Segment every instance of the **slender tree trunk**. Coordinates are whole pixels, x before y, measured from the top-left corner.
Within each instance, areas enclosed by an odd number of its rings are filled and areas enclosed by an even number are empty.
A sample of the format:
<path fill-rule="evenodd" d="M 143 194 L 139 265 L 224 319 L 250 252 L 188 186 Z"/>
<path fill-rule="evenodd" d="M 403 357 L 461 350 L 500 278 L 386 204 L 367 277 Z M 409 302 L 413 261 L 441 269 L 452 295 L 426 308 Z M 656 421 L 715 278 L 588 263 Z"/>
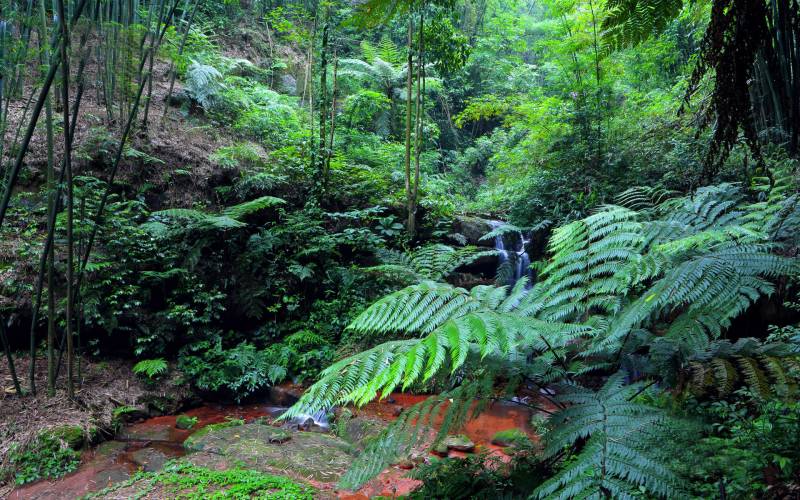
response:
<path fill-rule="evenodd" d="M 74 364 L 73 335 L 73 313 L 74 303 L 73 299 L 74 261 L 74 237 L 73 233 L 74 191 L 71 158 L 71 149 L 69 129 L 70 118 L 69 111 L 69 85 L 70 79 L 68 50 L 70 46 L 69 29 L 65 20 L 64 0 L 58 0 L 58 9 L 62 36 L 61 51 L 63 116 L 64 124 L 64 166 L 66 174 L 67 194 L 67 287 L 66 323 L 67 347 L 67 389 L 69 398 L 74 398 L 74 379 L 73 368 Z"/>
<path fill-rule="evenodd" d="M 54 256 L 52 245 L 48 245 L 50 249 L 45 252 L 44 264 L 46 269 L 48 293 L 47 361 L 48 371 L 47 390 L 48 396 L 54 396 L 55 388 L 53 377 L 54 371 L 54 311 L 54 278 L 53 274 Z M 45 119 L 47 150 L 47 179 L 48 201 L 48 213 L 55 210 L 54 142 L 52 96 L 48 94 L 45 106 Z M 51 56 L 48 38 L 45 0 L 39 0 L 39 41 L 41 54 L 42 72 L 46 75 Z M 31 391 L 35 393 L 35 322 L 33 320 L 30 334 L 31 342 L 29 381 Z M 52 230 L 48 219 L 48 233 Z M 40 292 L 37 302 L 41 300 Z"/>
<path fill-rule="evenodd" d="M 405 144 L 405 155 L 404 159 L 405 167 L 405 187 L 407 199 L 407 230 L 409 238 L 413 239 L 415 232 L 415 215 L 413 211 L 411 177 L 411 131 L 413 72 L 413 17 L 409 16 L 408 24 L 407 43 L 407 68 L 406 91 Z"/>
<path fill-rule="evenodd" d="M 420 177 L 420 164 L 422 148 L 422 137 L 423 133 L 425 78 L 424 69 L 425 60 L 424 53 L 424 10 L 420 10 L 420 22 L 418 34 L 418 54 L 416 82 L 416 96 L 415 153 L 414 178 L 412 188 L 410 215 L 410 221 L 413 219 L 416 224 L 416 215 L 418 204 L 418 196 Z"/>
<path fill-rule="evenodd" d="M 147 96 L 145 99 L 145 108 L 142 123 L 142 130 L 145 131 L 147 130 L 149 111 L 152 97 L 153 77 L 153 69 L 155 57 L 150 57 L 150 60 L 148 74 L 148 89 Z M 156 36 L 160 29 L 161 24 L 163 21 L 164 7 L 166 4 L 166 0 L 162 0 L 159 9 L 158 18 L 155 29 L 151 30 L 151 46 L 154 47 L 154 53 L 157 53 L 158 49 L 158 41 Z"/>
<path fill-rule="evenodd" d="M 325 187 L 327 183 L 325 176 L 325 162 L 327 155 L 326 147 L 327 133 L 328 102 L 327 81 L 328 51 L 329 25 L 327 15 L 323 27 L 320 60 L 320 84 L 319 117 L 318 164 L 317 169 L 320 176 L 318 188 L 320 206 L 325 196 Z"/>
<path fill-rule="evenodd" d="M 0 201 L 0 227 L 2 227 L 14 188 L 32 137 L 34 132 L 56 73 L 61 62 L 61 58 L 56 58 L 51 65 L 47 76 L 44 81 L 31 117 L 16 156 L 15 161 L 9 172 L 3 197 Z M 74 10 L 72 21 L 73 25 L 80 16 L 88 0 L 81 0 Z M 57 40 L 57 42 L 63 44 Z"/>
<path fill-rule="evenodd" d="M 190 14 L 188 22 L 182 36 L 178 51 L 178 57 L 180 57 L 183 53 L 188 36 L 200 0 L 195 0 Z M 161 118 L 162 124 L 169 108 L 169 104 L 174 90 L 174 85 L 177 74 L 174 65 L 174 60 L 170 64 L 169 75 L 170 73 L 170 83 L 163 114 Z"/>
<path fill-rule="evenodd" d="M 6 357 L 15 391 L 18 396 L 22 396 L 22 390 L 16 372 L 15 365 L 6 333 L 6 329 L 5 318 L 0 317 L 0 340 L 2 343 L 4 351 Z"/>
<path fill-rule="evenodd" d="M 334 51 L 333 87 L 330 110 L 330 134 L 328 143 L 327 154 L 325 161 L 324 179 L 328 179 L 330 168 L 331 159 L 333 154 L 335 133 L 336 115 L 336 104 L 338 85 L 338 57 L 336 51 Z"/>

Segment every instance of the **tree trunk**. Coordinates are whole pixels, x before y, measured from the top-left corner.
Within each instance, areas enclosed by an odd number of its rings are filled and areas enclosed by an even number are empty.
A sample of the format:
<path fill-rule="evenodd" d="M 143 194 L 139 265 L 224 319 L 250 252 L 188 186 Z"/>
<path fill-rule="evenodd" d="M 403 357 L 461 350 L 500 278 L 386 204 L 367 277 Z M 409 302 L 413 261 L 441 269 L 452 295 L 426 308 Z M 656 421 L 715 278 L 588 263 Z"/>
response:
<path fill-rule="evenodd" d="M 407 41 L 407 70 L 406 93 L 406 110 L 405 133 L 405 187 L 407 199 L 407 230 L 409 238 L 413 239 L 416 230 L 415 225 L 415 215 L 413 210 L 411 178 L 411 126 L 412 104 L 413 70 L 413 17 L 409 15 Z"/>

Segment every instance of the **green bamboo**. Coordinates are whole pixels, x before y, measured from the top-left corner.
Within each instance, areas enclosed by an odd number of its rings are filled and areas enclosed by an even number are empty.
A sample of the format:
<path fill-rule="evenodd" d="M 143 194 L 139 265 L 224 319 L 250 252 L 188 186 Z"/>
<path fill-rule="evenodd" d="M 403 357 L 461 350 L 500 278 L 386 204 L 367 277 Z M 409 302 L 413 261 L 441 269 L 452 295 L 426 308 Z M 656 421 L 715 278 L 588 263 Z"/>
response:
<path fill-rule="evenodd" d="M 2 200 L 0 200 L 0 228 L 2 227 L 12 194 L 22 166 L 23 161 L 43 108 L 49 91 L 61 62 L 60 56 L 56 57 L 55 56 L 39 94 L 33 113 L 28 125 L 14 163 L 10 170 Z M 80 0 L 80 2 L 76 7 L 74 16 L 72 20 L 71 24 L 75 24 L 80 16 L 88 0 Z M 59 37 L 58 43 L 62 49 L 66 48 Z"/>

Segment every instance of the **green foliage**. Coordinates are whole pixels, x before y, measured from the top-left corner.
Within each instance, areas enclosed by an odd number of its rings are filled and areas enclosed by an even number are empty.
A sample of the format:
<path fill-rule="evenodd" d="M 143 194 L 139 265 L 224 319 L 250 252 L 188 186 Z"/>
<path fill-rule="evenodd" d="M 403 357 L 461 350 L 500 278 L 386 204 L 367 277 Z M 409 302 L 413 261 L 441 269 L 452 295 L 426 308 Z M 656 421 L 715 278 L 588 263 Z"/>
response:
<path fill-rule="evenodd" d="M 179 415 L 176 419 L 176 427 L 179 429 L 183 429 L 188 430 L 192 428 L 198 421 L 198 417 L 192 417 L 185 415 Z"/>
<path fill-rule="evenodd" d="M 640 43 L 651 36 L 660 32 L 678 15 L 684 3 L 680 0 L 632 0 L 614 0 L 606 4 L 606 16 L 603 21 L 603 33 L 604 41 L 612 48 L 619 48 Z"/>
<path fill-rule="evenodd" d="M 46 432 L 39 435 L 30 443 L 23 447 L 17 446 L 10 450 L 8 458 L 9 469 L 8 473 L 13 474 L 14 481 L 21 485 L 43 479 L 55 479 L 73 471 L 78 467 L 80 454 L 72 449 L 63 441 L 51 433 Z"/>
<path fill-rule="evenodd" d="M 725 341 L 719 341 L 711 344 L 704 350 L 697 353 L 688 360 L 688 388 L 695 395 L 699 397 L 711 392 L 720 397 L 728 396 L 739 384 L 744 385 L 752 392 L 764 398 L 776 395 L 784 397 L 796 394 L 798 381 L 800 377 L 800 349 L 787 344 L 763 344 L 752 338 L 738 340 L 735 344 Z"/>
<path fill-rule="evenodd" d="M 464 499 L 516 498 L 527 495 L 531 487 L 539 482 L 546 471 L 532 456 L 517 456 L 510 465 L 502 464 L 498 458 L 481 454 L 475 454 L 462 459 L 432 459 L 431 463 L 421 465 L 415 469 L 413 476 L 423 481 L 422 485 L 408 496 L 409 499 L 418 500 L 435 498 Z"/>
<path fill-rule="evenodd" d="M 675 457 L 672 464 L 687 480 L 688 498 L 706 498 L 717 495 L 722 486 L 730 498 L 750 498 L 762 496 L 769 482 L 773 484 L 772 489 L 777 493 L 781 491 L 780 481 L 790 483 L 800 468 L 798 449 L 798 432 L 800 425 L 800 408 L 796 401 L 784 401 L 776 399 L 762 399 L 740 390 L 732 400 L 700 405 L 690 401 L 694 406 L 687 405 L 690 411 L 699 413 L 711 424 L 702 438 L 680 448 L 671 450 Z"/>
<path fill-rule="evenodd" d="M 186 72 L 186 90 L 190 97 L 201 106 L 204 110 L 208 110 L 212 108 L 216 102 L 224 86 L 222 82 L 222 73 L 212 66 L 193 61 Z"/>
<path fill-rule="evenodd" d="M 87 498 L 101 498 L 111 495 L 124 488 L 135 486 L 139 494 L 144 495 L 149 493 L 170 495 L 189 500 L 199 500 L 207 498 L 220 499 L 248 499 L 252 498 L 276 500 L 312 500 L 314 491 L 306 486 L 300 485 L 285 477 L 271 475 L 249 469 L 233 468 L 222 470 L 214 470 L 180 461 L 171 461 L 166 464 L 163 470 L 156 472 L 139 472 L 129 480 L 92 494 Z"/>
<path fill-rule="evenodd" d="M 549 423 L 553 430 L 547 434 L 545 457 L 550 458 L 577 444 L 582 443 L 577 455 L 534 491 L 535 498 L 554 498 L 597 497 L 632 498 L 641 493 L 660 498 L 672 498 L 680 496 L 680 482 L 675 474 L 663 465 L 651 448 L 667 423 L 666 415 L 652 408 L 632 401 L 643 384 L 624 385 L 624 374 L 619 373 L 612 376 L 600 390 L 595 392 L 576 385 L 561 386 L 555 401 L 569 405 L 551 417 Z"/>
<path fill-rule="evenodd" d="M 157 358 L 155 359 L 148 359 L 137 362 L 133 367 L 133 372 L 139 375 L 145 375 L 149 378 L 152 379 L 167 372 L 168 368 L 167 362 L 162 358 Z"/>
<path fill-rule="evenodd" d="M 179 367 L 191 383 L 200 390 L 214 392 L 225 390 L 235 399 L 239 401 L 254 393 L 261 388 L 278 383 L 284 379 L 287 373 L 285 365 L 282 365 L 273 352 L 260 350 L 245 341 L 227 350 L 222 345 L 222 340 L 218 337 L 216 342 L 202 341 L 186 347 L 179 360 Z"/>
<path fill-rule="evenodd" d="M 444 279 L 459 267 L 468 265 L 484 257 L 497 255 L 494 250 L 480 250 L 475 247 L 469 247 L 455 248 L 440 244 L 430 244 L 405 253 L 388 250 L 379 250 L 378 255 L 383 264 L 367 269 L 371 271 L 392 274 L 400 277 L 405 281 L 435 281 Z"/>
<path fill-rule="evenodd" d="M 607 206 L 588 217 L 557 228 L 550 238 L 547 261 L 537 264 L 538 280 L 531 289 L 523 278 L 513 287 L 476 286 L 470 291 L 444 284 L 423 281 L 378 300 L 352 322 L 348 329 L 366 334 L 405 336 L 344 359 L 329 367 L 286 416 L 349 403 L 362 404 L 395 391 L 431 381 L 437 376 L 452 377 L 462 384 L 444 395 L 452 404 L 440 432 L 465 419 L 464 401 L 488 399 L 498 374 L 506 374 L 505 390 L 512 392 L 521 375 L 544 384 L 586 374 L 614 371 L 621 366 L 646 366 L 655 376 L 669 380 L 674 374 L 663 360 L 664 345 L 679 346 L 678 352 L 703 352 L 754 300 L 775 290 L 769 279 L 796 273 L 797 262 L 779 255 L 780 244 L 759 229 L 774 216 L 764 212 L 762 205 L 749 203 L 737 187 L 726 185 L 701 189 L 691 198 L 673 198 L 637 211 L 619 206 Z M 591 438 L 572 465 L 548 484 L 546 495 L 602 487 L 618 493 L 644 486 L 652 495 L 669 496 L 675 487 L 673 475 L 654 457 L 638 460 L 641 441 L 630 441 L 630 447 L 609 448 L 605 438 L 619 440 L 615 432 L 638 432 L 641 423 L 654 430 L 664 417 L 642 405 L 623 403 L 637 388 L 623 385 L 623 377 L 617 374 L 597 397 L 579 388 L 569 389 L 576 399 L 568 401 L 577 412 L 583 402 L 595 417 L 605 415 L 595 406 L 607 398 L 620 403 L 605 410 L 617 427 L 604 428 L 605 421 L 578 420 L 581 431 L 575 435 L 569 433 L 571 422 L 557 420 L 551 439 L 559 448 L 580 438 Z M 418 438 L 420 425 L 437 410 L 434 398 L 397 420 L 373 449 L 369 448 L 343 482 L 354 486 L 381 470 L 393 454 Z M 616 466 L 588 478 L 581 475 L 595 464 L 611 460 Z M 635 468 L 624 468 L 627 459 L 635 459 Z M 754 370 L 744 377 L 754 384 Z M 558 451 L 552 447 L 547 455 L 553 457 Z"/>

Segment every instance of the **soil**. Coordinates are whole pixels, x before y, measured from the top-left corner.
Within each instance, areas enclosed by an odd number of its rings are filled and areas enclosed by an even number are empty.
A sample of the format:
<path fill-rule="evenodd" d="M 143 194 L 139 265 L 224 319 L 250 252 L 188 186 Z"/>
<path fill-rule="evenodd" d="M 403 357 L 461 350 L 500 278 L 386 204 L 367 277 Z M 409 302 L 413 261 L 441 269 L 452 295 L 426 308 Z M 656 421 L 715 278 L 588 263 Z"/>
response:
<path fill-rule="evenodd" d="M 114 438 L 85 453 L 78 471 L 55 481 L 43 481 L 18 488 L 10 496 L 15 499 L 43 498 L 74 498 L 127 479 L 137 470 L 157 470 L 168 459 L 182 457 L 190 462 L 212 468 L 224 468 L 237 464 L 266 472 L 284 475 L 309 484 L 317 489 L 319 498 L 362 500 L 379 496 L 394 497 L 407 494 L 422 483 L 409 477 L 409 471 L 416 462 L 429 460 L 432 456 L 422 447 L 414 460 L 407 460 L 390 467 L 356 492 L 336 490 L 335 483 L 360 450 L 364 439 L 376 434 L 403 409 L 425 400 L 429 396 L 397 393 L 382 401 L 375 401 L 361 408 L 348 408 L 352 416 L 345 439 L 314 432 L 288 431 L 272 427 L 274 418 L 286 409 L 273 403 L 241 405 L 206 405 L 186 411 L 184 415 L 197 418 L 197 423 L 189 430 L 176 428 L 176 415 L 159 416 L 125 426 Z M 490 444 L 496 431 L 520 428 L 533 440 L 537 439 L 529 425 L 532 414 L 528 408 L 515 405 L 495 403 L 476 419 L 469 421 L 461 432 L 475 444 L 475 452 L 487 453 L 506 463 L 512 459 L 503 447 Z M 298 387 L 288 385 L 274 390 L 277 396 L 285 398 L 298 393 Z M 126 489 L 115 491 L 113 498 L 123 498 L 137 492 L 135 483 Z M 244 425 L 230 427 L 216 425 L 233 419 L 244 421 Z M 449 450 L 448 456 L 455 458 L 468 456 L 467 452 Z M 79 421 L 81 414 L 76 412 L 71 422 Z"/>
<path fill-rule="evenodd" d="M 171 379 L 163 381 L 160 386 L 150 386 L 132 372 L 132 362 L 120 360 L 95 361 L 85 358 L 80 360 L 80 378 L 76 367 L 76 381 L 75 397 L 72 401 L 67 397 L 66 378 L 62 370 L 57 383 L 55 397 L 46 396 L 46 361 L 38 359 L 35 379 L 38 393 L 34 396 L 19 397 L 14 393 L 11 376 L 4 359 L 0 366 L 0 469 L 4 466 L 12 446 L 24 446 L 42 432 L 64 426 L 75 426 L 83 429 L 85 443 L 101 441 L 111 438 L 114 434 L 114 409 L 122 405 L 136 408 L 139 415 L 145 416 L 157 410 L 147 405 L 147 401 L 158 399 L 172 402 L 170 407 L 164 410 L 174 411 L 189 400 L 191 394 L 187 387 Z M 30 364 L 27 357 L 19 357 L 14 359 L 23 390 L 27 390 L 27 375 Z M 8 493 L 10 485 L 0 481 L 0 499 Z M 84 461 L 93 459 L 90 454 L 84 457 Z"/>

